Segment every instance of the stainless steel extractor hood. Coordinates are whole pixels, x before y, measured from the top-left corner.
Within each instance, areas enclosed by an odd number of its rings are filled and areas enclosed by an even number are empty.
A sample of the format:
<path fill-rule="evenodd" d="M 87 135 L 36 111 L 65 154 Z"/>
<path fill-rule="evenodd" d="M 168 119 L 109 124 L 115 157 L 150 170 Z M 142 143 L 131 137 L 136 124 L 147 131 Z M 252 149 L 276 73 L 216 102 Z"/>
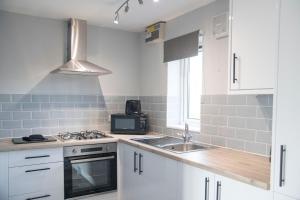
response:
<path fill-rule="evenodd" d="M 87 61 L 87 22 L 84 20 L 74 19 L 70 19 L 68 23 L 68 30 L 67 53 L 67 63 L 66 63 L 55 70 L 51 73 L 71 74 L 80 75 L 95 75 L 97 76 L 102 75 L 109 74 L 113 73 L 109 70 Z"/>

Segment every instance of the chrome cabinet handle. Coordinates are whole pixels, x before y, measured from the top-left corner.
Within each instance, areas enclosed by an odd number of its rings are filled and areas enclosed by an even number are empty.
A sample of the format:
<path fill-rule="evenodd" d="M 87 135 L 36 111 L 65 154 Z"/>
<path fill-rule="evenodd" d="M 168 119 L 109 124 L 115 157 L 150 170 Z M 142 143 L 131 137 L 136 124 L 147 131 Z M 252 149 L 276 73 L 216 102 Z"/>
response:
<path fill-rule="evenodd" d="M 221 181 L 217 181 L 217 191 L 215 192 L 217 192 L 216 196 L 216 200 L 221 200 Z"/>
<path fill-rule="evenodd" d="M 286 155 L 286 145 L 281 145 L 280 148 L 280 166 L 279 185 L 281 187 L 283 187 L 285 183 L 285 171 Z"/>
<path fill-rule="evenodd" d="M 205 200 L 209 200 L 209 179 L 207 176 L 205 179 Z"/>
<path fill-rule="evenodd" d="M 134 152 L 134 173 L 136 173 L 138 169 L 137 166 L 137 157 L 138 153 Z"/>
<path fill-rule="evenodd" d="M 115 156 L 107 156 L 107 157 L 91 158 L 87 159 L 73 160 L 70 161 L 71 164 L 83 163 L 88 162 L 101 161 L 106 160 L 110 160 L 115 159 Z"/>
<path fill-rule="evenodd" d="M 141 175 L 143 173 L 142 164 L 143 155 L 141 154 L 139 154 L 139 175 Z"/>
<path fill-rule="evenodd" d="M 236 60 L 237 58 L 236 53 L 233 53 L 233 84 L 235 84 L 238 79 L 236 77 Z"/>
<path fill-rule="evenodd" d="M 50 197 L 52 195 L 42 195 L 44 196 L 40 196 L 31 198 L 27 198 L 26 200 L 32 200 L 44 198 Z"/>
<path fill-rule="evenodd" d="M 25 173 L 35 172 L 39 171 L 43 171 L 50 170 L 50 168 L 43 168 L 41 169 L 27 170 L 26 169 Z"/>
<path fill-rule="evenodd" d="M 43 158 L 50 157 L 50 155 L 43 155 L 39 156 L 35 156 L 25 157 L 25 159 L 32 159 Z"/>

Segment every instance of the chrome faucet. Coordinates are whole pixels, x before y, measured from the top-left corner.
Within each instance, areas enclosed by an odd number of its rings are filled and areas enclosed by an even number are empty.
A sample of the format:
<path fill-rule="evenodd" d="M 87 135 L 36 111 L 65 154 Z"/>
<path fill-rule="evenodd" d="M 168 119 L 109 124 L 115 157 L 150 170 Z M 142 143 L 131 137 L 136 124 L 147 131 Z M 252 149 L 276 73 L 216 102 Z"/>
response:
<path fill-rule="evenodd" d="M 187 123 L 185 123 L 185 130 L 182 134 L 183 139 L 185 143 L 187 143 L 191 141 L 192 137 L 192 136 L 189 131 L 189 127 Z"/>

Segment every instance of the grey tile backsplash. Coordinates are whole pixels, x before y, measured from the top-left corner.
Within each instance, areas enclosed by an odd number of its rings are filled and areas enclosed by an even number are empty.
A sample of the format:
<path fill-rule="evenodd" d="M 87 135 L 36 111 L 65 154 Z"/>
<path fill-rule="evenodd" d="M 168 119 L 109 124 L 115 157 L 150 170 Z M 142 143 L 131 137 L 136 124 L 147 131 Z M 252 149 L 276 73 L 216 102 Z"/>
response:
<path fill-rule="evenodd" d="M 15 137 L 24 136 L 32 134 L 57 134 L 64 131 L 74 131 L 98 129 L 101 130 L 110 130 L 109 115 L 112 113 L 124 112 L 126 99 L 136 99 L 139 97 L 112 96 L 82 95 L 34 95 L 28 94 L 24 95 L 20 94 L 0 94 L 0 137 Z"/>
<path fill-rule="evenodd" d="M 163 96 L 108 96 L 86 95 L 62 95 L 0 94 L 0 137 L 16 137 L 34 134 L 56 134 L 63 131 L 75 131 L 96 129 L 105 130 L 110 130 L 109 114 L 114 113 L 124 112 L 126 99 L 140 99 L 142 104 L 142 110 L 149 115 L 150 130 L 169 135 L 177 135 L 181 130 L 169 129 L 166 127 L 167 107 L 167 97 Z M 272 109 L 273 99 L 272 95 L 212 95 L 208 96 L 202 96 L 201 119 L 201 129 L 200 133 L 193 133 L 193 140 L 208 143 L 240 150 L 264 155 L 268 155 L 271 147 L 272 129 Z"/>
<path fill-rule="evenodd" d="M 202 97 L 201 116 L 201 129 L 200 133 L 193 133 L 193 140 L 226 147 L 268 156 L 271 148 L 272 132 L 272 115 L 273 95 L 207 95 Z M 182 131 L 173 129 L 168 129 L 166 126 L 166 104 L 167 100 L 166 97 L 156 96 L 157 97 L 150 96 L 148 97 L 140 97 L 143 111 L 149 113 L 151 130 L 166 134 L 175 136 Z"/>

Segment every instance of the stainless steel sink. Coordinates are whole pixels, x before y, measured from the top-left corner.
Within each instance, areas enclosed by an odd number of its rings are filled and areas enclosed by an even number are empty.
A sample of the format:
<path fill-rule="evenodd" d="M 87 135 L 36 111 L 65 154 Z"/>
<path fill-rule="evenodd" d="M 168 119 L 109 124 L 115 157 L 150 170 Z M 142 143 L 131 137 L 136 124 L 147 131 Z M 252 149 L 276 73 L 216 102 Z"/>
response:
<path fill-rule="evenodd" d="M 212 148 L 211 146 L 194 143 L 185 143 L 182 139 L 174 137 L 166 136 L 165 137 L 151 138 L 142 138 L 132 139 L 132 140 L 146 144 L 152 146 L 177 153 L 185 153 L 195 151 L 207 150 Z"/>
<path fill-rule="evenodd" d="M 185 143 L 181 144 L 175 144 L 164 146 L 163 149 L 172 151 L 177 153 L 181 153 L 195 151 L 206 150 L 212 147 L 205 146 L 193 143 Z"/>
<path fill-rule="evenodd" d="M 132 139 L 132 140 L 146 144 L 157 147 L 162 147 L 173 144 L 180 144 L 185 142 L 182 139 L 173 137 L 166 136 L 164 137 L 148 138 L 140 138 Z"/>

